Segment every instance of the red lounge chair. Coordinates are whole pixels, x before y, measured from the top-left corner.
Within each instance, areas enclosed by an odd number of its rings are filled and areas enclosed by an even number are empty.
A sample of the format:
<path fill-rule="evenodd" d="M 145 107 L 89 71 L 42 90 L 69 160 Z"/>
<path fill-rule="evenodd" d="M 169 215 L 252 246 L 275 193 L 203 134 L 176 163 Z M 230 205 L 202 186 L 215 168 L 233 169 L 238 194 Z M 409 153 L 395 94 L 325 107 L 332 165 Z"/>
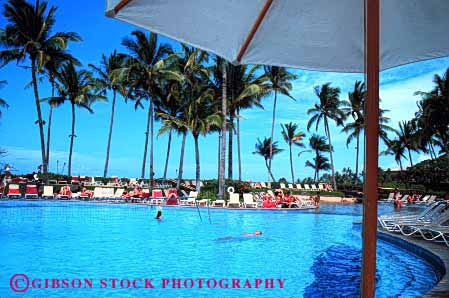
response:
<path fill-rule="evenodd" d="M 72 176 L 71 180 L 71 184 L 79 184 L 80 182 L 79 177 L 77 176 Z"/>
<path fill-rule="evenodd" d="M 150 203 L 156 204 L 160 204 L 164 202 L 164 196 L 162 190 L 156 189 L 152 191 Z"/>
<path fill-rule="evenodd" d="M 9 198 L 14 197 L 19 197 L 21 196 L 20 189 L 18 184 L 9 184 L 8 190 L 8 194 L 7 195 Z"/>
<path fill-rule="evenodd" d="M 25 199 L 26 198 L 31 197 L 38 197 L 38 190 L 37 185 L 26 185 Z"/>

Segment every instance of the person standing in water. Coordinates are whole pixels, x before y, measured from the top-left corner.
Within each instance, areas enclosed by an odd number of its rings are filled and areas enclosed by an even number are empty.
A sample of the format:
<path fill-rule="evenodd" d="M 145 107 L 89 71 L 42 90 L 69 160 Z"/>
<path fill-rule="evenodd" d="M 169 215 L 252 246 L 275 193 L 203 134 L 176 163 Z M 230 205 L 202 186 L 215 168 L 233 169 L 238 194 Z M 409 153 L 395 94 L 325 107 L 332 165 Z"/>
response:
<path fill-rule="evenodd" d="M 157 213 L 155 219 L 158 220 L 162 220 L 162 207 L 159 206 L 157 210 Z"/>

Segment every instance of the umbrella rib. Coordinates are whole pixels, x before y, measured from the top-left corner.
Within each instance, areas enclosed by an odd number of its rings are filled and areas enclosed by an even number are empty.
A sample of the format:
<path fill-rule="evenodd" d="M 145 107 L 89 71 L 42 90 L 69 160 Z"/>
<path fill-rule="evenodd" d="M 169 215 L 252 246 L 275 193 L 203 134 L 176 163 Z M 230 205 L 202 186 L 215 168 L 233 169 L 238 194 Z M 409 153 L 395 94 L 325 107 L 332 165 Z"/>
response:
<path fill-rule="evenodd" d="M 255 34 L 260 26 L 266 15 L 273 1 L 274 0 L 267 0 L 259 13 L 256 20 L 251 29 L 238 53 L 237 58 L 237 62 L 239 62 L 240 64 L 241 59 L 245 53 Z"/>
<path fill-rule="evenodd" d="M 116 14 L 132 1 L 133 0 L 122 0 L 113 8 L 114 14 Z"/>

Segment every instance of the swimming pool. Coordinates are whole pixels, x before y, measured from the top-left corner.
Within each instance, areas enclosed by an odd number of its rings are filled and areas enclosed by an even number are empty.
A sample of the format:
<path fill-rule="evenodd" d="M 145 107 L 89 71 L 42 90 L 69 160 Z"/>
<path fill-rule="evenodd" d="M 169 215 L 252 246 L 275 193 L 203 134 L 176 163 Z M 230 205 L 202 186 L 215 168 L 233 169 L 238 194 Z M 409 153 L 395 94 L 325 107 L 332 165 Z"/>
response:
<path fill-rule="evenodd" d="M 237 297 L 354 297 L 358 292 L 361 241 L 360 230 L 352 223 L 360 217 L 360 207 L 348 206 L 322 206 L 322 213 L 308 212 L 211 210 L 188 208 L 164 208 L 162 222 L 154 220 L 155 207 L 132 204 L 102 204 L 76 202 L 18 201 L 1 201 L 0 206 L 0 297 Z M 379 240 L 378 251 L 377 297 L 414 297 L 429 290 L 438 281 L 438 273 L 425 261 L 395 246 Z M 10 290 L 10 278 L 15 274 L 26 274 L 30 283 L 26 295 Z M 186 280 L 193 279 L 194 287 L 178 289 L 174 279 L 180 279 L 181 288 Z M 261 229 L 264 235 L 256 237 L 242 237 L 238 235 Z M 265 281 L 272 278 L 276 288 L 265 288 Z M 207 279 L 215 280 L 216 288 L 208 288 Z M 152 279 L 151 284 L 155 288 L 145 287 L 145 278 Z M 233 279 L 240 281 L 239 288 L 232 288 Z M 242 288 L 247 278 L 252 288 Z M 20 287 L 25 283 L 23 277 L 16 283 Z M 198 288 L 199 278 L 204 278 L 202 288 Z M 276 279 L 284 280 L 282 289 Z M 69 286 L 61 289 L 64 279 Z M 162 283 L 168 279 L 166 288 L 162 288 Z M 223 240 L 218 239 L 227 236 L 234 238 Z M 261 279 L 258 289 L 254 285 Z M 117 279 L 114 289 L 112 279 Z M 45 278 L 49 286 L 46 290 Z"/>

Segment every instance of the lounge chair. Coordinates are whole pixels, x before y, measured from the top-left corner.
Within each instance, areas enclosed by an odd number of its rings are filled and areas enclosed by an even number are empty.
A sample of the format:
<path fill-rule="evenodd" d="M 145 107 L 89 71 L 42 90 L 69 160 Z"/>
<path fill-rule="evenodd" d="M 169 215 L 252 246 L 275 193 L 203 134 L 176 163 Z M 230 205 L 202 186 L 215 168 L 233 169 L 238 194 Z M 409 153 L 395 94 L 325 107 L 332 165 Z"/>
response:
<path fill-rule="evenodd" d="M 26 187 L 25 198 L 34 197 L 34 198 L 38 198 L 38 190 L 37 185 L 26 185 Z"/>
<path fill-rule="evenodd" d="M 309 185 L 308 184 L 304 184 L 304 187 L 306 191 L 310 191 L 311 189 Z"/>
<path fill-rule="evenodd" d="M 444 221 L 445 222 L 449 220 L 449 204 L 445 204 L 443 208 L 439 208 L 439 209 L 432 212 L 431 216 L 421 219 L 415 220 L 405 219 L 407 220 L 402 219 L 395 223 L 393 228 L 389 229 L 391 231 L 401 232 L 400 233 L 406 236 L 410 236 L 419 233 L 420 229 L 429 226 L 441 225 Z"/>
<path fill-rule="evenodd" d="M 421 227 L 419 229 L 419 233 L 424 240 L 437 242 L 442 243 L 449 247 L 449 219 L 445 221 L 438 225 L 432 225 Z"/>
<path fill-rule="evenodd" d="M 293 184 L 288 184 L 288 189 L 289 189 L 293 190 L 294 188 Z"/>
<path fill-rule="evenodd" d="M 243 201 L 244 199 L 243 206 L 246 208 L 250 207 L 257 208 L 257 203 L 254 199 L 254 195 L 250 193 L 244 193 L 243 196 Z"/>
<path fill-rule="evenodd" d="M 53 186 L 47 185 L 45 185 L 43 191 L 42 198 L 54 198 L 54 190 Z"/>
<path fill-rule="evenodd" d="M 427 208 L 420 213 L 416 214 L 416 213 L 404 213 L 388 215 L 383 215 L 378 217 L 378 221 L 384 229 L 391 231 L 395 229 L 395 224 L 399 222 L 409 222 L 413 223 L 422 220 L 428 220 L 432 218 L 436 212 L 440 211 L 445 207 L 447 203 L 443 202 L 438 202 Z"/>
<path fill-rule="evenodd" d="M 237 206 L 239 208 L 241 207 L 240 198 L 240 197 L 239 193 L 229 193 L 230 199 L 227 205 L 228 209 L 231 206 Z"/>
<path fill-rule="evenodd" d="M 21 195 L 20 188 L 18 184 L 9 184 L 8 188 L 8 192 L 7 196 L 10 198 L 15 197 L 21 197 Z"/>
<path fill-rule="evenodd" d="M 272 187 L 271 182 L 268 182 L 267 184 L 267 188 L 271 189 Z"/>
<path fill-rule="evenodd" d="M 431 195 L 427 202 L 427 204 L 431 204 L 436 200 L 437 196 L 436 195 L 432 195 L 432 197 Z"/>
<path fill-rule="evenodd" d="M 184 192 L 186 191 L 182 191 L 184 195 L 184 197 L 182 198 L 180 198 L 180 203 L 183 205 L 195 205 L 197 200 L 196 201 L 198 194 L 196 191 L 190 191 L 188 195 Z"/>
<path fill-rule="evenodd" d="M 80 181 L 78 176 L 72 176 L 71 179 L 71 184 L 79 184 L 80 182 Z"/>
<path fill-rule="evenodd" d="M 389 193 L 389 195 L 386 201 L 389 202 L 393 202 L 394 200 L 394 193 Z"/>
<path fill-rule="evenodd" d="M 113 197 L 115 199 L 120 199 L 118 200 L 122 199 L 123 194 L 125 189 L 123 188 L 117 188 Z"/>
<path fill-rule="evenodd" d="M 299 190 L 303 190 L 303 189 L 301 185 L 302 184 L 296 184 L 296 188 Z"/>
<path fill-rule="evenodd" d="M 318 189 L 321 191 L 325 191 L 325 188 L 323 183 L 319 183 L 318 185 Z"/>
<path fill-rule="evenodd" d="M 265 182 L 261 182 L 260 184 L 262 188 L 267 188 L 267 184 L 266 186 Z"/>
<path fill-rule="evenodd" d="M 213 201 L 212 205 L 215 207 L 225 207 L 226 203 L 226 201 L 221 199 L 216 199 L 218 200 Z"/>
<path fill-rule="evenodd" d="M 153 189 L 152 192 L 150 202 L 152 204 L 162 204 L 165 200 L 162 190 L 158 189 Z"/>
<path fill-rule="evenodd" d="M 320 190 L 318 189 L 320 188 L 317 188 L 315 184 L 311 184 L 311 190 L 316 191 Z"/>
<path fill-rule="evenodd" d="M 284 183 L 280 183 L 280 188 L 282 189 L 286 189 L 287 188 L 285 184 Z"/>
<path fill-rule="evenodd" d="M 276 197 L 273 192 L 272 190 L 267 190 L 267 194 L 273 198 L 274 200 Z"/>

